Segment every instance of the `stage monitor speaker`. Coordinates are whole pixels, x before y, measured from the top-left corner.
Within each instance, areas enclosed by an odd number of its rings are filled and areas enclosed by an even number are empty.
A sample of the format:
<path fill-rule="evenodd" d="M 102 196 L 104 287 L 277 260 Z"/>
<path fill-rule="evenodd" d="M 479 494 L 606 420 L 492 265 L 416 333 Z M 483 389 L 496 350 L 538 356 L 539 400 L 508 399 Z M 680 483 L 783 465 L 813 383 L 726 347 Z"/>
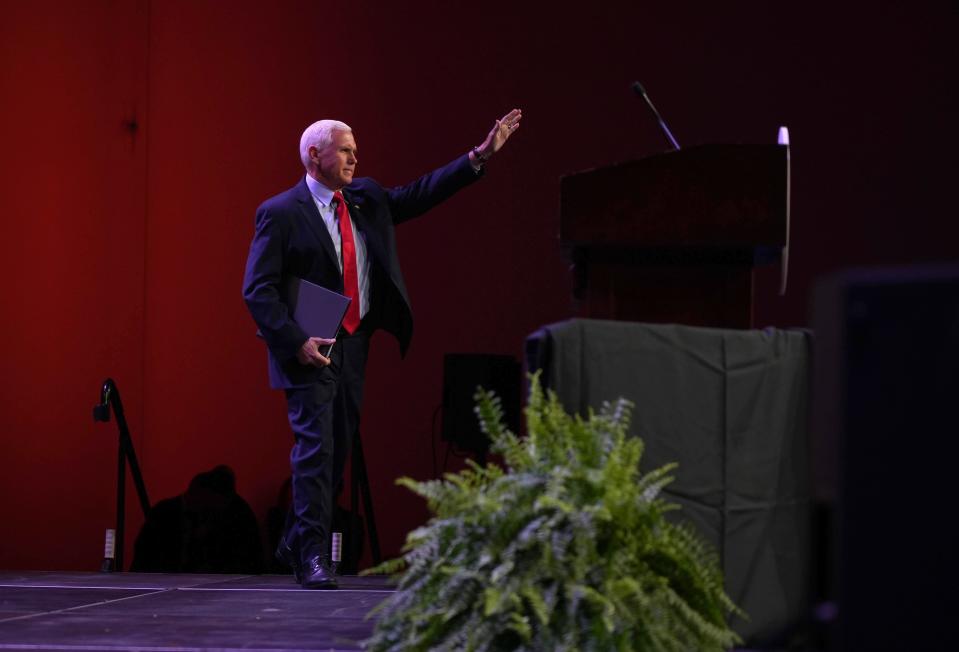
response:
<path fill-rule="evenodd" d="M 444 361 L 442 415 L 442 438 L 461 449 L 485 455 L 489 448 L 489 438 L 481 430 L 475 408 L 476 402 L 474 397 L 478 387 L 492 391 L 500 398 L 507 426 L 514 432 L 519 432 L 520 414 L 520 364 L 512 356 L 481 354 L 445 354 Z"/>
<path fill-rule="evenodd" d="M 940 649 L 955 638 L 953 591 L 959 582 L 956 559 L 959 543 L 955 522 L 956 471 L 959 429 L 959 265 L 939 267 L 899 268 L 852 271 L 832 277 L 817 287 L 814 306 L 816 383 L 814 390 L 817 482 L 821 495 L 835 503 L 834 606 L 829 648 L 835 650 L 905 650 Z"/>

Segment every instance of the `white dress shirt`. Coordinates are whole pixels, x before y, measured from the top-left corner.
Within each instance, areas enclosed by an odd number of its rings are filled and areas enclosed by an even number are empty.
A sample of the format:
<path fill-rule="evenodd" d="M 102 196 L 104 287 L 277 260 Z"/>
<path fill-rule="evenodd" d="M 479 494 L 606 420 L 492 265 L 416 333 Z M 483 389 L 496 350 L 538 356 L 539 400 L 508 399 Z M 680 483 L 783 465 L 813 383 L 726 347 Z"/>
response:
<path fill-rule="evenodd" d="M 306 182 L 318 210 L 330 235 L 335 247 L 339 269 L 342 275 L 343 268 L 342 255 L 342 239 L 334 207 L 332 205 L 334 192 L 309 175 L 306 175 Z M 369 309 L 370 291 L 370 263 L 367 255 L 366 236 L 356 226 L 355 221 L 350 218 L 354 241 L 356 257 L 356 267 L 358 275 L 359 303 L 359 314 L 361 319 L 366 315 Z"/>

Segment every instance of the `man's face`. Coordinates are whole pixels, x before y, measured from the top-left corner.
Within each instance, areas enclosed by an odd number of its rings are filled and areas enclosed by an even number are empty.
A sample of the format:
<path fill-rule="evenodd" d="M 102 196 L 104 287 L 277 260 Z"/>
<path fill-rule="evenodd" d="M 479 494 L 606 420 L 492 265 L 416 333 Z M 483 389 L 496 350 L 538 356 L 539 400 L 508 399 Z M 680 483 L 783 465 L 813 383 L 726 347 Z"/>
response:
<path fill-rule="evenodd" d="M 314 165 L 314 177 L 329 188 L 335 191 L 351 183 L 357 162 L 357 147 L 351 131 L 334 130 L 332 134 L 332 143 L 321 151 L 312 146 L 309 151 L 311 159 Z"/>

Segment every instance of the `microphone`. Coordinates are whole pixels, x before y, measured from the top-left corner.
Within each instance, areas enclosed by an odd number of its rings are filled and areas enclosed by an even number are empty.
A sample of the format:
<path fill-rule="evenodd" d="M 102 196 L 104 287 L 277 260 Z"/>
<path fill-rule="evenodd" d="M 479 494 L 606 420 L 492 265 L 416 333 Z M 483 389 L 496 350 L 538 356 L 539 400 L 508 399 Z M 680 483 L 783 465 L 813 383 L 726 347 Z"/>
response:
<path fill-rule="evenodd" d="M 634 81 L 632 85 L 633 91 L 644 100 L 646 104 L 652 112 L 658 122 L 660 127 L 672 145 L 675 150 L 680 150 L 680 146 L 674 137 L 666 124 L 652 103 L 647 94 L 645 89 L 639 81 Z"/>
<path fill-rule="evenodd" d="M 111 393 L 114 388 L 114 384 L 113 380 L 108 378 L 102 385 L 100 399 L 98 404 L 93 407 L 93 418 L 95 422 L 108 422 L 110 419 L 110 405 Z"/>

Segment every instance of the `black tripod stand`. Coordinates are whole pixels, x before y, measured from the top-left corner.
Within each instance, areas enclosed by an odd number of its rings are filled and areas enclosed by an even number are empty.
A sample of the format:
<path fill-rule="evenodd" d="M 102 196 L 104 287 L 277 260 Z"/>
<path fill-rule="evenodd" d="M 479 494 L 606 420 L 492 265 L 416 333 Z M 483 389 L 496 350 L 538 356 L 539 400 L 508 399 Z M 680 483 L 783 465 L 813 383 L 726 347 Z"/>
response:
<path fill-rule="evenodd" d="M 359 507 L 358 502 L 362 494 L 363 509 L 367 522 L 367 528 L 370 537 L 371 553 L 373 564 L 378 565 L 382 562 L 382 558 L 373 509 L 372 498 L 360 433 L 357 431 L 353 438 L 351 455 L 350 498 L 350 523 L 359 517 Z M 352 556 L 358 561 L 358 546 L 352 537 L 353 545 Z"/>
<path fill-rule="evenodd" d="M 150 504 L 125 417 L 119 391 L 114 381 L 110 377 L 102 383 L 100 402 L 92 408 L 94 421 L 109 422 L 111 405 L 117 422 L 119 431 L 116 519 L 114 563 L 111 569 L 106 558 L 102 570 L 107 571 L 115 570 L 122 572 L 124 567 L 123 561 L 125 516 L 126 463 L 129 462 L 131 474 L 136 488 L 141 508 L 145 518 L 150 508 Z"/>

